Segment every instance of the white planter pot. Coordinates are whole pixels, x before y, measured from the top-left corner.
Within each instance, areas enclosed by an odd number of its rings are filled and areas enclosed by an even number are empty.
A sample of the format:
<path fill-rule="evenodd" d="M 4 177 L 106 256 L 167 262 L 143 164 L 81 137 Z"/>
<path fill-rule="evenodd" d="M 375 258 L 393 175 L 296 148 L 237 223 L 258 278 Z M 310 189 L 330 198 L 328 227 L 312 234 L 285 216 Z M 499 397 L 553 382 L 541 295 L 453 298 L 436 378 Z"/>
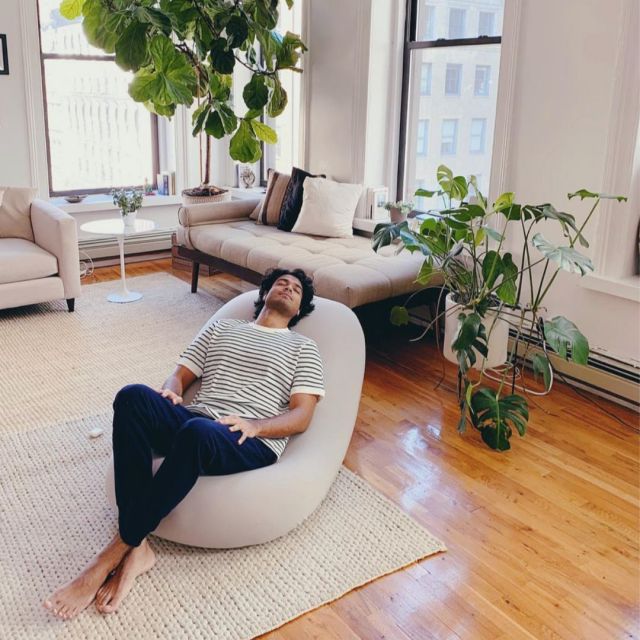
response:
<path fill-rule="evenodd" d="M 137 211 L 135 211 L 122 216 L 123 217 L 124 225 L 127 229 L 130 229 L 135 228 L 135 223 L 136 219 Z"/>
<path fill-rule="evenodd" d="M 488 357 L 485 363 L 485 358 L 476 351 L 477 360 L 473 368 L 477 369 L 486 368 L 494 368 L 505 363 L 508 356 L 508 345 L 509 327 L 508 323 L 501 319 L 496 320 L 494 325 L 495 313 L 488 311 L 483 322 L 485 326 L 487 334 L 491 331 L 488 346 Z M 446 359 L 457 364 L 456 355 L 451 346 L 458 329 L 458 316 L 463 307 L 454 302 L 451 293 L 446 298 L 446 308 L 445 335 L 443 347 L 443 354 Z"/>

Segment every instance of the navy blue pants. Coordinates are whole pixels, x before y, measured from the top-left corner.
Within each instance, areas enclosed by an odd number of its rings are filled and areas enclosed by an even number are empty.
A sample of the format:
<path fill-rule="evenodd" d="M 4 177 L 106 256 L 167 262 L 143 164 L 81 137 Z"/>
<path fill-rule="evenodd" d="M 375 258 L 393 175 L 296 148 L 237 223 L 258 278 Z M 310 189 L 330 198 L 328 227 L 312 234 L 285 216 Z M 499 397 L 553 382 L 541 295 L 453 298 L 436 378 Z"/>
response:
<path fill-rule="evenodd" d="M 277 461 L 276 453 L 256 438 L 247 438 L 242 445 L 237 445 L 242 432 L 230 432 L 228 426 L 174 404 L 149 387 L 135 384 L 120 389 L 114 400 L 113 443 L 116 500 L 119 511 L 119 531 L 123 542 L 136 547 L 188 493 L 201 475 L 226 475 L 267 466 Z M 152 471 L 153 453 L 166 457 L 154 477 Z"/>

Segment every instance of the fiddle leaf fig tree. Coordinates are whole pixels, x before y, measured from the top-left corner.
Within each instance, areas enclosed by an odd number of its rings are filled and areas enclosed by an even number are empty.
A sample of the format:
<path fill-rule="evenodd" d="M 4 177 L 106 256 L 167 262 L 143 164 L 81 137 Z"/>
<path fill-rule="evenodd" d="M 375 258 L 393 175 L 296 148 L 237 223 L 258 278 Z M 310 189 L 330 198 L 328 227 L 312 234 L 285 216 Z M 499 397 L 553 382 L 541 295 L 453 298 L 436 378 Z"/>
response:
<path fill-rule="evenodd" d="M 288 98 L 280 78 L 281 71 L 302 72 L 298 65 L 301 56 L 307 49 L 300 36 L 289 32 L 283 35 L 275 30 L 279 15 L 279 0 L 63 0 L 60 6 L 61 15 L 70 20 L 82 17 L 83 29 L 89 43 L 115 56 L 116 65 L 135 74 L 129 88 L 130 96 L 160 116 L 172 117 L 179 105 L 191 107 L 195 101 L 199 104 L 193 115 L 193 136 L 205 132 L 207 136 L 207 155 L 203 185 L 209 184 L 210 135 L 216 138 L 230 137 L 229 152 L 232 159 L 242 162 L 256 162 L 262 155 L 260 142 L 277 143 L 276 131 L 259 120 L 265 115 L 274 119 L 284 111 Z M 250 71 L 250 78 L 238 95 L 242 95 L 246 110 L 239 114 L 235 113 L 232 95 L 234 71 L 239 65 Z M 292 9 L 293 0 L 286 0 L 287 8 Z"/>

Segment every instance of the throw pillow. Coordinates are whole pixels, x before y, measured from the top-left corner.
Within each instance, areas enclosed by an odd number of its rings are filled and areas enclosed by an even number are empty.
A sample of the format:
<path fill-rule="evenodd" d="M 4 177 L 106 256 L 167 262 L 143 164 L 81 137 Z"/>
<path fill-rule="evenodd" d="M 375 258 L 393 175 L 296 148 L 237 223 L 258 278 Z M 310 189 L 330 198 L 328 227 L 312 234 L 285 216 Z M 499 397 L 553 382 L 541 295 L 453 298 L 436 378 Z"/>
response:
<path fill-rule="evenodd" d="M 286 231 L 291 231 L 297 220 L 301 209 L 303 197 L 303 185 L 305 178 L 312 177 L 320 177 L 325 178 L 325 174 L 314 175 L 301 169 L 294 167 L 291 176 L 289 184 L 283 200 L 278 229 Z"/>
<path fill-rule="evenodd" d="M 37 193 L 37 189 L 32 188 L 0 187 L 0 191 L 4 191 L 0 207 L 0 237 L 20 238 L 33 241 L 34 237 L 31 223 L 30 212 L 30 206 L 32 201 Z"/>
<path fill-rule="evenodd" d="M 261 210 L 263 201 L 260 201 L 256 206 L 249 216 L 250 219 L 256 221 L 258 220 L 259 214 Z"/>
<path fill-rule="evenodd" d="M 321 178 L 306 178 L 304 182 L 303 202 L 298 219 L 291 232 L 331 237 L 349 237 L 353 235 L 352 223 L 362 190 L 362 185 L 356 184 L 341 183 Z"/>
<path fill-rule="evenodd" d="M 276 225 L 279 223 L 280 213 L 284 196 L 291 176 L 269 169 L 268 174 L 268 181 L 266 193 L 257 221 L 258 224 L 271 225 Z"/>

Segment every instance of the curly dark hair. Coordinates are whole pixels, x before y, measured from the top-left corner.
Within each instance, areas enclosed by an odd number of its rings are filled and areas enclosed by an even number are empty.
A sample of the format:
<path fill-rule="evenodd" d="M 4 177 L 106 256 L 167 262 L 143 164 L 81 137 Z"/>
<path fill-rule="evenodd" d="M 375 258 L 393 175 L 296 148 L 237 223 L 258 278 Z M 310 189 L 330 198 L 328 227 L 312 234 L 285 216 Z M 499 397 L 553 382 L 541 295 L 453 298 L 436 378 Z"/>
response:
<path fill-rule="evenodd" d="M 260 287 L 258 299 L 254 302 L 255 308 L 254 319 L 257 319 L 265 304 L 264 298 L 270 290 L 274 283 L 281 277 L 285 275 L 290 275 L 296 278 L 301 282 L 302 288 L 302 296 L 299 313 L 289 321 L 288 327 L 293 327 L 304 317 L 308 315 L 314 310 L 315 306 L 312 301 L 315 294 L 312 277 L 307 276 L 303 269 L 294 269 L 292 270 L 275 268 L 268 271 L 262 281 Z"/>

